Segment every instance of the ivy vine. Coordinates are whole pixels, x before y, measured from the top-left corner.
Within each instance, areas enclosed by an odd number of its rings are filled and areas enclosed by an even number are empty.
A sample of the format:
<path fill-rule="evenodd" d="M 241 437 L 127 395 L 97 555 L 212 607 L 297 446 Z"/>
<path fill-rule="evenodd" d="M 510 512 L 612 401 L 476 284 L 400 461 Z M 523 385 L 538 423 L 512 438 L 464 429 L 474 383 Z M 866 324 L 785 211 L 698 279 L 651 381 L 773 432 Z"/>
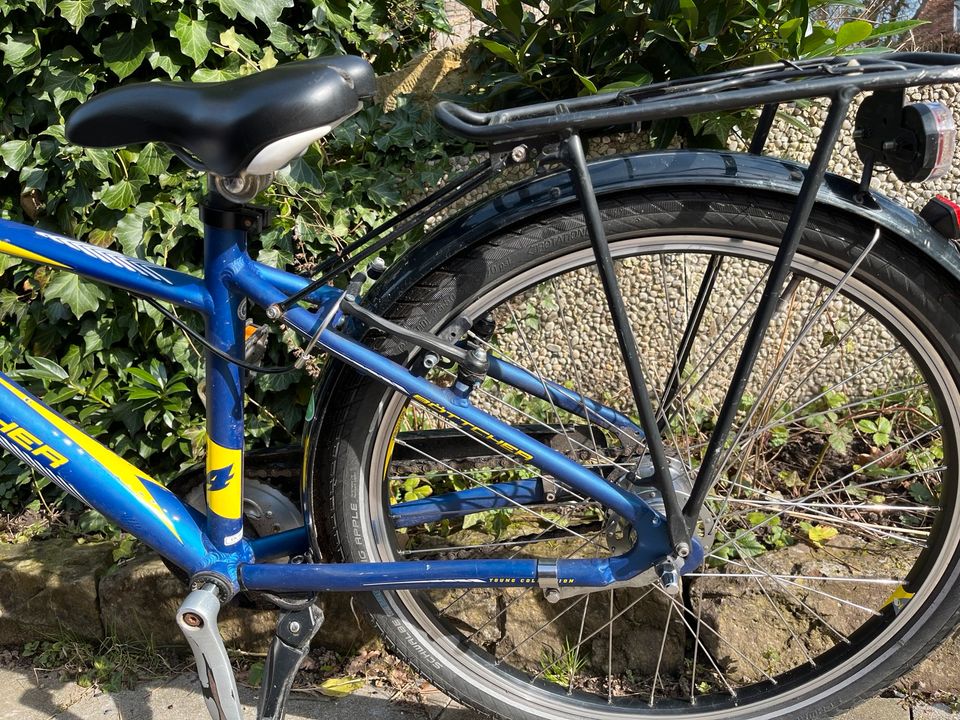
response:
<path fill-rule="evenodd" d="M 55 231 L 195 274 L 202 259 L 198 203 L 204 191 L 203 178 L 189 170 L 166 149 L 153 144 L 116 150 L 84 149 L 65 142 L 64 121 L 85 98 L 121 83 L 152 80 L 221 81 L 306 57 L 348 53 L 365 55 L 379 72 L 390 71 L 427 47 L 433 34 L 447 30 L 441 0 L 307 0 L 195 0 L 183 3 L 142 0 L 0 0 L 0 215 Z M 202 364 L 196 347 L 157 312 L 116 290 L 0 255 L 0 366 L 93 436 L 163 480 L 203 458 Z M 406 105 L 388 114 L 373 106 L 365 110 L 285 171 L 263 202 L 277 208 L 276 222 L 251 250 L 258 260 L 306 272 L 323 256 L 389 214 L 406 199 L 440 180 L 450 148 L 436 126 L 418 109 Z M 248 426 L 252 445 L 297 442 L 312 381 L 303 374 L 257 377 L 249 389 Z M 0 458 L 0 512 L 15 512 L 26 506 L 72 504 L 6 454 Z M 274 341 L 265 363 L 287 362 L 282 344 Z M 183 317 L 200 328 L 197 317 Z"/>

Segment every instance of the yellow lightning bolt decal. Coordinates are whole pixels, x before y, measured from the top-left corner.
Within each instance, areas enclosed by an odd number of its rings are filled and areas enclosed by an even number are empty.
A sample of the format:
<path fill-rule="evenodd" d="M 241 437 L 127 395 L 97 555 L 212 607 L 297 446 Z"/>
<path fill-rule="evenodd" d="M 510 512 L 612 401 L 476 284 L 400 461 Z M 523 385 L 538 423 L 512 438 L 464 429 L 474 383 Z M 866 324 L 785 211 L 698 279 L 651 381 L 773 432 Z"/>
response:
<path fill-rule="evenodd" d="M 899 585 L 887 599 L 880 608 L 888 607 L 886 606 L 893 604 L 896 611 L 899 612 L 903 607 L 914 595 L 914 593 L 908 592 L 903 585 Z"/>

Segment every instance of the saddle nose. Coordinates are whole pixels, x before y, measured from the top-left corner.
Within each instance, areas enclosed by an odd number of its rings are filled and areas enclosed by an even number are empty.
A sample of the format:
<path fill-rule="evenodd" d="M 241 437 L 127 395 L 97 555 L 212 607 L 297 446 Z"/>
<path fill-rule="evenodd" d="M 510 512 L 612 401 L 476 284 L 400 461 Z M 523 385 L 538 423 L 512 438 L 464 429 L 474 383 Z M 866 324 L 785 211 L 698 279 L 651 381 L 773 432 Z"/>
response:
<path fill-rule="evenodd" d="M 66 137 L 77 145 L 104 148 L 151 142 L 165 143 L 192 156 L 195 167 L 226 178 L 246 174 L 264 175 L 280 169 L 305 151 L 309 145 L 362 107 L 362 102 L 376 94 L 375 76 L 371 65 L 361 57 L 335 56 L 294 62 L 237 79 L 217 83 L 151 82 L 127 85 L 96 95 L 75 110 L 66 123 Z"/>

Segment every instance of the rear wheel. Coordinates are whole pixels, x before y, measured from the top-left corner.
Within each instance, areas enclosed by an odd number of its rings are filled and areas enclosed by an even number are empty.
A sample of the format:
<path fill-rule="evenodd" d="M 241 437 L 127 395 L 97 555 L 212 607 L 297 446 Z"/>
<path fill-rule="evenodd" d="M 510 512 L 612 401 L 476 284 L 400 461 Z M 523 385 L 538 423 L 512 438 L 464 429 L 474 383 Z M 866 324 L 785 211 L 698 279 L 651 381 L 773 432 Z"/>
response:
<path fill-rule="evenodd" d="M 957 450 L 954 436 L 960 414 L 958 292 L 947 275 L 905 243 L 822 207 L 812 216 L 739 412 L 722 467 L 698 528 L 709 550 L 703 567 L 685 577 L 681 597 L 669 597 L 656 585 L 605 590 L 547 603 L 538 588 L 408 591 L 371 594 L 371 617 L 396 650 L 447 693 L 485 712 L 508 718 L 737 717 L 822 717 L 868 696 L 917 663 L 955 624 L 960 598 L 952 592 L 958 571 Z M 390 504 L 492 482 L 538 476 L 536 470 L 464 437 L 463 431 L 380 384 L 343 370 L 316 445 L 315 511 L 331 544 L 346 562 L 469 558 L 610 556 L 629 546 L 629 529 L 588 498 L 535 507 L 511 507 L 410 529 L 393 526 Z M 607 199 L 601 209 L 679 493 L 690 489 L 791 208 L 777 197 L 688 192 Z M 420 279 L 386 314 L 397 322 L 438 330 L 460 315 L 496 320 L 492 337 L 472 339 L 494 353 L 634 416 L 632 401 L 581 217 L 575 209 L 512 230 L 464 252 Z M 488 378 L 472 400 L 501 419 L 526 429 L 617 483 L 647 460 L 643 446 Z M 453 371 L 435 368 L 429 378 L 449 385 Z M 642 484 L 632 489 L 656 500 Z"/>

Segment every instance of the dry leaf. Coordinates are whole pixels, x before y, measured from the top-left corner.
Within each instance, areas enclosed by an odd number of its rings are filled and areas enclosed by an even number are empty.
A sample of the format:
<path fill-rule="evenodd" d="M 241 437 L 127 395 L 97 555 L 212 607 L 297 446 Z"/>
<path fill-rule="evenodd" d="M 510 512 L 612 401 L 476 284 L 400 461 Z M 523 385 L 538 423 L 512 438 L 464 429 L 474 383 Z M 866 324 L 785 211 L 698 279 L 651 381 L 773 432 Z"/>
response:
<path fill-rule="evenodd" d="M 342 677 L 344 678 L 329 678 L 321 683 L 318 689 L 324 695 L 331 697 L 343 697 L 352 693 L 361 688 L 366 682 L 360 678 Z"/>

